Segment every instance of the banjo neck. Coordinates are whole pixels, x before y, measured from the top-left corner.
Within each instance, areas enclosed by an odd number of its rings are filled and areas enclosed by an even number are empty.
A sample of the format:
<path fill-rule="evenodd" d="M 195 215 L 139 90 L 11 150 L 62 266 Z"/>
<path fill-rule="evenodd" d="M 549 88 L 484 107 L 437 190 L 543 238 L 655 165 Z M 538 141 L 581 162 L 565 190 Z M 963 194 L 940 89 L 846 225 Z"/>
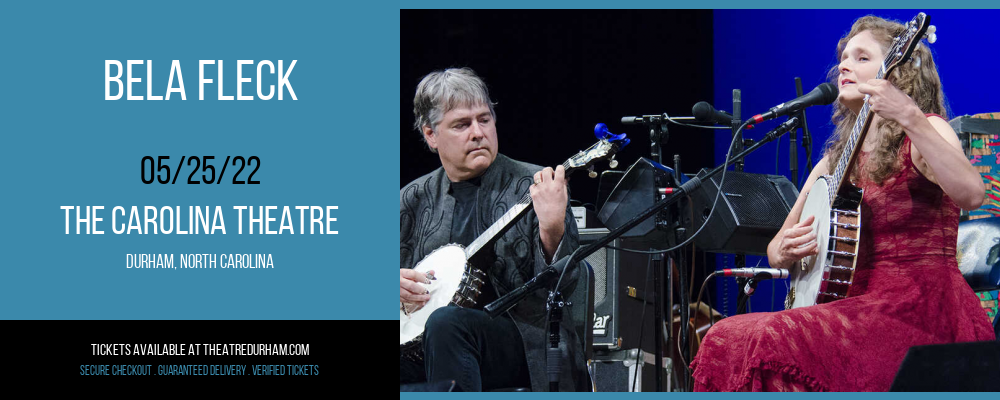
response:
<path fill-rule="evenodd" d="M 838 162 L 832 175 L 833 179 L 832 184 L 828 186 L 828 190 L 829 204 L 833 204 L 837 195 L 844 184 L 844 177 L 849 177 L 859 153 L 856 149 L 860 143 L 864 143 L 865 138 L 872 123 L 873 116 L 870 112 L 869 96 L 866 94 L 864 104 L 855 123 L 851 134 L 846 143 L 842 154 Z M 884 67 L 880 69 L 877 79 L 881 79 L 883 75 Z"/>
<path fill-rule="evenodd" d="M 594 131 L 599 141 L 583 151 L 579 152 L 562 163 L 567 177 L 573 172 L 580 169 L 590 168 L 598 160 L 610 159 L 613 168 L 617 163 L 613 158 L 617 152 L 629 143 L 629 139 L 623 134 L 616 135 L 608 131 L 604 124 L 597 124 Z M 466 260 L 477 259 L 485 254 L 486 250 L 491 248 L 494 243 L 528 212 L 533 206 L 529 190 L 505 213 L 469 245 L 465 249 Z M 596 176 L 591 168 L 592 176 Z"/>
<path fill-rule="evenodd" d="M 533 206 L 529 191 L 523 195 L 521 199 L 516 203 L 465 249 L 466 260 L 470 260 L 482 256 L 484 252 L 484 249 L 488 249 L 505 233 L 529 211 L 531 210 Z M 568 162 L 564 162 L 563 167 L 569 169 Z"/>

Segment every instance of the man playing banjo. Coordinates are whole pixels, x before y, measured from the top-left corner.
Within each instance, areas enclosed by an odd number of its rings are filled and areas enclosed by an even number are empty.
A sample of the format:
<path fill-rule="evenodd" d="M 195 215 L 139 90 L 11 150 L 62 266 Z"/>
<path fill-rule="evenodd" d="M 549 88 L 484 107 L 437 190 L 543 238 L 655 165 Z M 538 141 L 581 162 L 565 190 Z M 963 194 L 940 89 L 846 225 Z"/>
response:
<path fill-rule="evenodd" d="M 561 165 L 554 170 L 516 161 L 499 154 L 494 109 L 485 84 L 470 68 L 431 72 L 418 85 L 414 99 L 415 126 L 431 151 L 439 156 L 442 167 L 403 186 L 400 192 L 400 293 L 401 311 L 409 313 L 420 309 L 433 298 L 428 288 L 435 279 L 435 264 L 426 273 L 412 270 L 415 265 L 437 249 L 452 243 L 468 246 L 528 191 L 534 207 L 488 249 L 488 256 L 468 260 L 486 275 L 474 307 L 440 307 L 432 312 L 424 325 L 422 340 L 423 361 L 400 355 L 400 383 L 454 380 L 460 390 L 475 391 L 507 387 L 530 387 L 536 391 L 546 389 L 545 361 L 546 339 L 544 290 L 531 294 L 508 312 L 492 320 L 481 308 L 491 301 L 524 284 L 552 262 L 570 254 L 578 245 L 577 230 L 568 203 L 565 170 Z M 570 361 L 563 371 L 583 371 L 582 355 L 570 353 Z M 582 347 L 580 338 L 565 329 L 563 337 L 570 349 Z M 570 287 L 577 277 L 568 272 L 562 287 Z M 562 385 L 570 385 L 583 379 L 561 379 Z"/>

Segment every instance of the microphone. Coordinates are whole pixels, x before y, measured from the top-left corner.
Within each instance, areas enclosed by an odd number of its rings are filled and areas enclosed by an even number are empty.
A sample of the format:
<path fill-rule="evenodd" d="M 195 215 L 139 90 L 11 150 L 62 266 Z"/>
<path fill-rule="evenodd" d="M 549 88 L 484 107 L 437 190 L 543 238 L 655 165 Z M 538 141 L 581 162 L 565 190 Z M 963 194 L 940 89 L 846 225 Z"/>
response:
<path fill-rule="evenodd" d="M 692 113 L 695 118 L 695 120 L 702 123 L 709 122 L 719 125 L 731 125 L 733 117 L 732 115 L 723 111 L 715 109 L 709 102 L 702 101 L 695 104 L 692 109 Z"/>
<path fill-rule="evenodd" d="M 721 271 L 724 276 L 729 276 L 749 278 L 754 278 L 758 280 L 773 279 L 783 279 L 789 277 L 789 271 L 786 269 L 762 268 L 736 268 L 732 269 L 724 269 Z"/>
<path fill-rule="evenodd" d="M 662 123 L 666 120 L 665 115 L 661 114 L 662 115 L 652 115 L 630 116 L 626 116 L 621 118 L 621 123 L 625 125 L 659 124 Z"/>
<path fill-rule="evenodd" d="M 810 92 L 791 101 L 772 107 L 767 113 L 754 115 L 751 119 L 754 123 L 758 123 L 783 116 L 797 113 L 807 107 L 815 105 L 828 105 L 835 101 L 839 92 L 837 88 L 832 84 L 828 82 L 819 85 Z"/>

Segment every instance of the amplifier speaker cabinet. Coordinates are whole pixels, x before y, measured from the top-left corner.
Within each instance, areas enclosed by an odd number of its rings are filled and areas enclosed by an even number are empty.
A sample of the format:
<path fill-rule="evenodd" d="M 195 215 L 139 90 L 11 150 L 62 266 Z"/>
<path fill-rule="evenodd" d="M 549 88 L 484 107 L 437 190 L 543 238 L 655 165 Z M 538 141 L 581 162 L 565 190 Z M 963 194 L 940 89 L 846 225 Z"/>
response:
<path fill-rule="evenodd" d="M 646 272 L 652 273 L 648 255 L 623 252 L 605 247 L 592 254 L 585 259 L 593 269 L 595 282 L 594 299 L 593 350 L 598 353 L 615 351 L 631 348 L 641 348 L 651 352 L 655 342 L 654 322 L 655 318 L 652 300 L 653 287 L 646 284 Z M 580 230 L 580 245 L 587 245 L 605 236 L 609 231 L 603 228 Z M 616 239 L 610 245 L 621 248 L 643 248 L 643 244 L 635 239 Z M 642 311 L 645 302 L 646 308 L 644 316 Z"/>
<path fill-rule="evenodd" d="M 799 193 L 794 184 L 783 176 L 727 171 L 724 183 L 725 187 L 710 220 L 704 230 L 695 240 L 699 250 L 723 253 L 766 255 L 767 245 L 780 229 L 797 198 Z M 722 174 L 720 173 L 703 182 L 700 188 L 691 193 L 693 211 L 697 227 L 707 219 L 718 192 Z"/>

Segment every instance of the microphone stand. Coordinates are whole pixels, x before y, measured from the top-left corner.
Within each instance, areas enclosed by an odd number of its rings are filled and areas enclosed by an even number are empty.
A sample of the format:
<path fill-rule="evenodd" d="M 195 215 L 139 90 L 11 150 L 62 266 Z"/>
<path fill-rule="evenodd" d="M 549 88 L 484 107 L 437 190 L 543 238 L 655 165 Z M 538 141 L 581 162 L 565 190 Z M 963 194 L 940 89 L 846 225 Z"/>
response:
<path fill-rule="evenodd" d="M 745 278 L 745 285 L 743 285 L 743 289 L 741 297 L 739 296 L 737 308 L 737 313 L 742 313 L 746 308 L 747 304 L 749 301 L 749 297 L 753 295 L 757 286 L 757 281 L 755 277 Z"/>
<path fill-rule="evenodd" d="M 661 142 L 667 142 L 669 135 L 667 125 L 668 121 L 664 119 L 658 119 L 654 118 L 649 122 L 643 123 L 649 126 L 649 135 L 651 143 L 650 150 L 651 158 L 662 165 Z M 659 182 L 657 182 L 657 187 L 661 187 Z"/>
<path fill-rule="evenodd" d="M 741 89 L 733 89 L 733 115 L 731 123 L 731 128 L 734 139 L 742 123 L 741 116 Z M 735 171 L 743 171 L 743 158 L 737 158 Z M 744 143 L 741 141 L 735 141 L 735 149 L 738 153 L 742 151 L 744 147 Z"/>
<path fill-rule="evenodd" d="M 806 174 L 813 169 L 811 154 L 812 156 L 811 136 L 806 117 L 805 109 L 803 108 L 796 116 L 801 120 L 802 138 L 801 143 L 806 152 L 806 167 L 804 171 Z M 795 133 L 791 133 L 790 152 L 793 182 L 798 188 L 800 184 L 797 172 L 797 151 L 793 151 L 795 148 Z M 801 97 L 803 94 L 800 78 L 796 77 L 795 80 L 797 97 Z"/>
<path fill-rule="evenodd" d="M 561 294 L 557 288 L 553 287 L 549 292 L 546 303 L 546 308 L 550 316 L 548 321 L 549 329 L 549 346 L 546 352 L 546 370 L 549 381 L 549 392 L 559 392 L 559 378 L 561 374 L 561 364 L 562 359 L 559 344 L 561 339 L 560 334 L 560 330 L 563 308 L 567 305 L 572 305 L 572 303 L 564 301 Z"/>
<path fill-rule="evenodd" d="M 539 289 L 553 286 L 558 277 L 587 257 L 649 218 L 700 187 L 703 179 L 709 179 L 732 164 L 791 130 L 798 124 L 799 120 L 793 117 L 766 134 L 763 139 L 729 159 L 724 163 L 701 177 L 693 177 L 670 195 L 651 206 L 600 239 L 586 246 L 579 248 L 570 255 L 560 259 L 524 284 L 485 306 L 484 311 L 492 318 L 505 313 L 529 294 Z M 547 361 L 555 363 L 554 369 L 551 365 L 548 370 L 560 371 L 561 359 L 551 345 L 553 338 L 550 332 L 550 347 L 547 353 Z M 550 329 L 556 332 L 556 349 L 558 346 L 558 324 L 550 325 Z M 558 390 L 558 382 L 554 383 L 550 373 L 550 389 L 554 387 Z M 549 299 L 560 299 L 556 303 L 563 303 L 560 297 L 550 294 Z M 554 287 L 549 289 L 558 293 L 558 288 Z M 655 354 L 656 358 L 661 358 L 663 354 Z"/>
<path fill-rule="evenodd" d="M 740 125 L 741 115 L 741 93 L 740 89 L 733 89 L 733 107 L 734 109 L 732 127 L 734 138 Z M 744 268 L 746 263 L 746 256 L 743 254 L 734 254 L 734 268 Z M 747 141 L 739 140 L 736 141 L 737 151 L 741 150 L 748 145 L 752 145 L 752 141 Z M 742 158 L 736 165 L 737 166 L 733 169 L 742 173 L 744 165 Z M 737 287 L 741 286 L 743 282 L 741 278 L 736 278 Z M 738 292 L 737 296 L 738 304 L 743 297 Z M 736 315 L 741 312 L 739 307 L 737 307 Z M 720 192 L 722 189 L 720 186 Z"/>
<path fill-rule="evenodd" d="M 802 110 L 800 115 L 802 131 L 803 131 L 802 141 L 801 142 L 806 151 L 806 160 L 807 162 L 805 171 L 810 171 L 813 169 L 812 150 L 812 144 L 811 135 L 808 126 L 806 118 L 806 114 L 804 110 Z M 800 184 L 797 182 L 793 182 L 797 185 Z M 803 175 L 804 178 L 806 175 Z"/>
<path fill-rule="evenodd" d="M 687 280 L 694 278 L 686 275 L 686 266 L 685 249 L 678 249 L 675 253 L 676 264 L 668 265 L 668 280 L 673 277 L 673 269 L 675 265 L 679 282 L 677 286 L 680 305 L 679 311 L 681 324 L 678 328 L 678 335 L 677 339 L 680 343 L 680 355 L 682 360 L 690 360 L 690 333 L 686 322 L 690 317 L 690 293 L 686 292 Z M 683 223 L 683 219 L 680 215 L 684 207 L 678 207 L 678 217 L 674 229 L 676 243 L 683 243 L 689 233 Z M 668 335 L 673 335 L 673 285 L 669 284 L 667 297 L 669 301 L 666 313 Z M 681 161 L 680 155 L 674 154 L 675 187 L 680 187 Z M 686 378 L 684 383 L 679 383 L 680 390 L 691 390 L 686 388 Z M 668 353 L 672 356 L 674 349 L 672 345 Z M 656 376 L 659 380 L 662 374 L 657 373 Z M 656 371 L 662 371 L 658 365 Z M 675 368 L 671 363 L 671 371 Z M 657 361 L 661 361 L 658 356 Z M 658 340 L 657 344 L 662 343 Z"/>
<path fill-rule="evenodd" d="M 666 263 L 661 254 L 656 254 L 651 256 L 653 265 L 654 308 L 655 322 L 654 335 L 654 351 L 657 355 L 662 353 L 663 332 L 664 318 L 662 306 L 663 299 L 662 270 L 662 266 Z M 661 142 L 666 142 L 669 135 L 666 120 L 658 124 L 650 124 L 649 129 L 651 144 L 650 152 L 652 158 L 662 165 Z M 655 360 L 655 386 L 657 391 L 662 391 L 662 376 L 659 372 L 662 368 L 662 357 L 658 356 Z M 654 186 L 658 188 L 665 187 L 667 182 L 662 182 L 660 175 L 654 175 Z M 679 171 L 675 170 L 673 174 L 675 180 L 679 180 L 677 176 Z"/>
<path fill-rule="evenodd" d="M 653 286 L 652 301 L 654 305 L 654 352 L 662 355 L 662 344 L 664 340 L 664 329 L 668 335 L 672 334 L 672 314 L 666 317 L 665 312 L 672 312 L 671 307 L 663 307 L 664 300 L 672 301 L 673 297 L 671 282 L 672 272 L 669 261 L 664 259 L 663 254 L 652 254 L 651 259 L 653 271 Z M 666 142 L 669 136 L 667 115 L 644 115 L 640 117 L 623 117 L 623 123 L 627 121 L 631 124 L 641 124 L 647 126 L 651 143 L 650 148 L 651 159 L 662 165 L 661 143 Z M 682 173 L 679 167 L 680 159 L 679 155 L 675 155 L 674 162 L 673 182 L 668 182 L 664 182 L 659 175 L 654 175 L 654 187 L 659 188 L 667 187 L 671 183 L 677 187 L 681 186 L 678 174 Z M 663 391 L 662 374 L 658 373 L 654 375 L 656 391 Z M 654 367 L 656 371 L 662 371 L 663 357 L 655 357 Z M 682 242 L 683 228 L 675 229 L 675 240 Z M 668 267 L 666 279 L 661 276 L 664 264 Z M 550 337 L 555 334 L 558 338 L 557 325 L 554 332 L 550 330 Z M 667 294 L 664 298 L 664 283 L 667 283 Z M 668 347 L 669 355 L 673 355 L 673 347 Z M 680 287 L 684 287 L 682 278 Z M 687 314 L 682 309 L 682 314 Z"/>
<path fill-rule="evenodd" d="M 797 131 L 792 131 L 789 136 L 789 159 L 791 182 L 797 186 L 799 181 L 798 176 L 798 169 L 797 150 L 796 143 Z M 800 97 L 803 95 L 800 77 L 795 77 L 794 80 L 796 91 L 796 98 Z M 797 115 L 799 118 L 804 120 L 804 110 Z"/>

